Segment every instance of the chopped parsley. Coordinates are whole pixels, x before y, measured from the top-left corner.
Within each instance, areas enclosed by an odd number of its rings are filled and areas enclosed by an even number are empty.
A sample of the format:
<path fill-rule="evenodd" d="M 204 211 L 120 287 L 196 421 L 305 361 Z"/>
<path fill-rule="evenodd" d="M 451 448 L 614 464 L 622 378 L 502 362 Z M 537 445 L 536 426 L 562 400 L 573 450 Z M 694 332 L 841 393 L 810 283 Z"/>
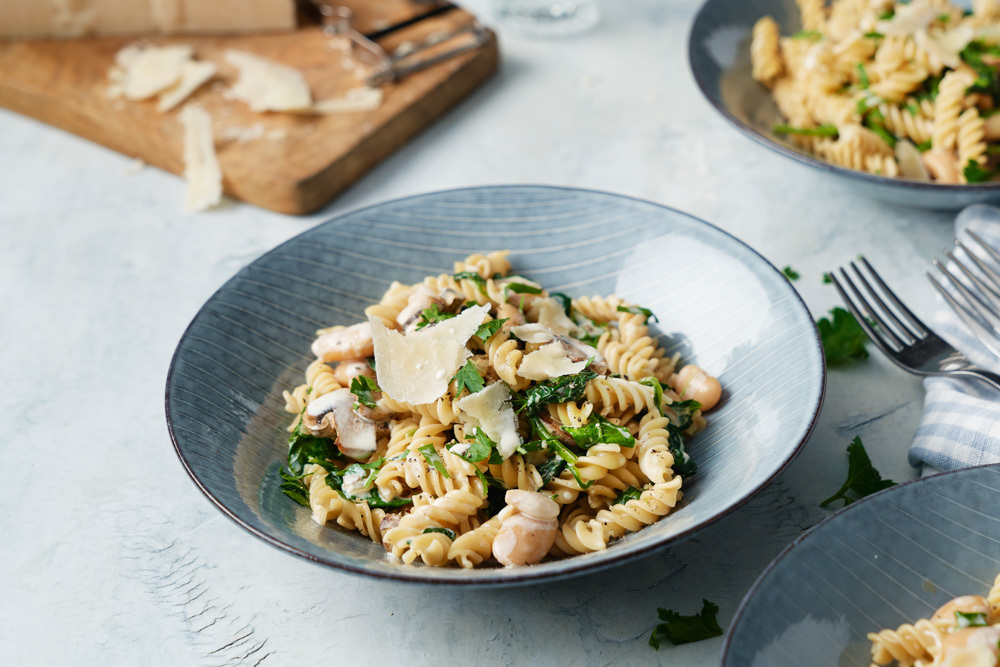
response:
<path fill-rule="evenodd" d="M 381 391 L 376 382 L 367 376 L 359 375 L 352 379 L 350 390 L 359 400 L 355 404 L 355 408 L 360 404 L 372 408 L 376 407 L 376 401 L 373 396 L 373 394 Z"/>
<path fill-rule="evenodd" d="M 660 639 L 666 639 L 674 645 L 678 645 L 700 641 L 723 635 L 723 631 L 715 617 L 720 608 L 707 600 L 703 600 L 703 608 L 699 614 L 690 616 L 683 616 L 672 610 L 658 608 L 658 617 L 663 622 L 655 627 L 649 639 L 649 645 L 658 650 L 660 646 Z"/>
<path fill-rule="evenodd" d="M 615 309 L 619 312 L 625 312 L 638 315 L 644 315 L 647 320 L 652 318 L 654 322 L 659 322 L 657 316 L 649 309 L 636 306 L 622 306 L 620 305 Z"/>
<path fill-rule="evenodd" d="M 891 19 L 894 17 L 895 13 L 894 9 L 890 9 L 877 15 L 877 19 L 881 21 L 886 21 Z"/>
<path fill-rule="evenodd" d="M 494 319 L 481 325 L 474 335 L 484 342 L 497 333 L 503 324 L 507 322 L 509 318 L 505 318 L 503 319 Z"/>
<path fill-rule="evenodd" d="M 979 183 L 988 181 L 994 176 L 996 172 L 982 167 L 979 163 L 971 158 L 963 169 L 963 173 L 968 183 Z"/>
<path fill-rule="evenodd" d="M 450 475 L 447 470 L 440 456 L 431 442 L 417 449 L 423 456 L 427 463 L 434 467 L 443 477 L 450 479 Z"/>
<path fill-rule="evenodd" d="M 419 321 L 416 326 L 417 329 L 421 329 L 429 325 L 436 324 L 448 319 L 456 317 L 455 313 L 444 312 L 440 311 L 438 304 L 435 303 L 421 312 Z"/>
<path fill-rule="evenodd" d="M 868 353 L 865 347 L 868 338 L 854 316 L 843 308 L 837 307 L 830 311 L 831 319 L 821 318 L 817 323 L 827 363 L 831 365 L 843 364 L 852 359 L 862 360 L 868 358 Z"/>
<path fill-rule="evenodd" d="M 832 125 L 826 124 L 811 128 L 799 128 L 785 124 L 777 124 L 772 127 L 774 133 L 781 135 L 786 135 L 788 134 L 806 136 L 821 136 L 834 138 L 838 136 L 838 131 L 836 127 Z"/>
<path fill-rule="evenodd" d="M 485 386 L 484 380 L 480 375 L 472 361 L 470 359 L 456 374 L 451 380 L 456 381 L 455 397 L 460 396 L 465 389 L 468 389 L 470 393 L 476 393 L 482 390 Z"/>
<path fill-rule="evenodd" d="M 825 507 L 838 500 L 843 500 L 845 507 L 856 500 L 895 485 L 892 480 L 883 480 L 880 474 L 874 467 L 864 447 L 860 437 L 855 437 L 847 449 L 849 457 L 849 467 L 847 479 L 841 488 L 832 496 L 821 503 L 821 507 Z M 847 492 L 851 492 L 857 497 L 849 497 Z"/>
<path fill-rule="evenodd" d="M 800 279 L 800 274 L 794 269 L 790 266 L 785 266 L 782 270 L 782 272 L 789 280 L 794 281 Z"/>
<path fill-rule="evenodd" d="M 924 141 L 916 144 L 915 143 L 915 147 L 921 152 L 926 152 L 932 148 L 932 139 L 928 139 Z"/>
<path fill-rule="evenodd" d="M 828 272 L 824 272 L 822 276 L 822 283 L 825 284 L 832 284 L 833 280 L 832 275 Z"/>

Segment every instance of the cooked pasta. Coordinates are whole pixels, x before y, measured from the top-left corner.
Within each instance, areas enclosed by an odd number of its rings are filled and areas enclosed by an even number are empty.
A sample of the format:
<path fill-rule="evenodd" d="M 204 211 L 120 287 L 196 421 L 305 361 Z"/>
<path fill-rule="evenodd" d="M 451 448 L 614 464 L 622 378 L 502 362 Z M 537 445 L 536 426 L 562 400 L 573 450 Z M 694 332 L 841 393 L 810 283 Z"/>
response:
<path fill-rule="evenodd" d="M 904 624 L 895 629 L 884 629 L 867 635 L 872 644 L 872 665 L 889 665 L 931 667 L 949 667 L 961 665 L 996 667 L 1000 661 L 1000 574 L 993 586 L 986 596 L 966 595 L 955 598 L 938 608 L 931 617 Z"/>
<path fill-rule="evenodd" d="M 774 132 L 793 141 L 799 148 L 837 166 L 882 176 L 955 184 L 983 182 L 1000 175 L 1000 117 L 990 120 L 1000 108 L 1000 4 L 994 0 L 975 1 L 969 13 L 946 0 L 914 0 L 907 2 L 875 0 L 798 0 L 803 31 L 781 38 L 777 23 L 769 15 L 759 19 L 752 31 L 750 49 L 753 78 L 771 90 L 773 100 L 785 121 L 774 126 Z"/>
<path fill-rule="evenodd" d="M 403 563 L 470 568 L 495 564 L 515 566 L 597 550 L 668 515 L 682 497 L 681 484 L 697 470 L 686 452 L 686 440 L 706 426 L 702 412 L 713 408 L 722 394 L 718 381 L 693 365 L 680 365 L 678 356 L 666 356 L 648 326 L 649 311 L 615 296 L 571 297 L 548 293 L 541 285 L 511 272 L 507 251 L 473 255 L 454 265 L 454 273 L 429 277 L 411 286 L 393 282 L 379 303 L 366 308 L 367 323 L 322 329 L 312 349 L 318 358 L 308 366 L 304 384 L 284 392 L 286 410 L 294 415 L 282 490 L 310 509 L 316 522 L 356 531 L 376 542 Z"/>

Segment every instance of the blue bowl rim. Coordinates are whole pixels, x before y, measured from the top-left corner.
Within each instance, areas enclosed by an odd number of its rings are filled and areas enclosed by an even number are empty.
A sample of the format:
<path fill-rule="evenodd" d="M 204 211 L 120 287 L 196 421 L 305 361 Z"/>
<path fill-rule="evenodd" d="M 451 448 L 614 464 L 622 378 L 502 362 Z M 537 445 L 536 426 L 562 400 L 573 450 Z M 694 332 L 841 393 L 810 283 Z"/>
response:
<path fill-rule="evenodd" d="M 688 34 L 688 64 L 699 90 L 705 98 L 721 115 L 746 136 L 765 147 L 805 165 L 820 169 L 827 172 L 861 181 L 871 185 L 882 185 L 904 189 L 937 192 L 960 193 L 990 193 L 1000 190 L 1000 182 L 993 182 L 982 184 L 946 184 L 880 176 L 837 166 L 792 149 L 744 123 L 732 114 L 709 93 L 708 85 L 702 74 L 694 65 L 695 35 L 702 26 L 706 12 L 710 5 L 724 0 L 706 0 L 697 13 Z"/>
<path fill-rule="evenodd" d="M 486 574 L 456 579 L 431 576 L 411 576 L 406 569 L 400 568 L 398 573 L 375 572 L 308 553 L 262 531 L 246 523 L 210 492 L 200 480 L 182 452 L 174 427 L 170 412 L 171 385 L 179 355 L 203 309 L 247 269 L 248 264 L 231 277 L 206 300 L 185 329 L 171 358 L 166 377 L 164 405 L 168 432 L 176 454 L 188 475 L 205 496 L 225 515 L 253 535 L 274 547 L 315 563 L 360 575 L 415 584 L 427 584 L 469 587 L 505 587 L 539 582 L 548 583 L 585 573 L 591 573 L 623 565 L 682 541 L 718 522 L 742 507 L 769 485 L 795 460 L 814 431 L 825 399 L 827 384 L 827 367 L 818 330 L 813 328 L 813 342 L 821 360 L 820 389 L 818 400 L 803 436 L 773 473 L 732 505 L 715 516 L 685 530 L 664 542 L 656 543 L 599 563 L 584 562 L 574 566 L 572 557 L 563 560 L 570 564 L 555 573 L 536 573 L 532 567 L 520 568 L 516 575 L 500 580 Z M 377 207 L 450 193 L 502 189 L 529 188 L 590 193 L 638 202 L 660 208 L 707 226 L 738 243 L 783 277 L 779 269 L 749 245 L 720 227 L 685 212 L 653 201 L 607 191 L 569 186 L 513 183 L 443 189 L 404 196 L 354 208 L 315 225 L 266 252 L 255 260 L 294 242 L 320 226 L 330 224 Z M 802 309 L 809 315 L 809 309 L 795 288 L 788 282 L 788 287 Z M 484 569 L 483 574 L 496 569 Z"/>
<path fill-rule="evenodd" d="M 857 500 L 838 510 L 804 532 L 780 552 L 762 572 L 743 598 L 732 620 L 724 638 L 719 664 L 723 667 L 732 647 L 733 636 L 751 600 L 774 569 L 799 545 L 812 537 L 814 533 L 821 529 L 828 523 L 866 503 L 897 492 L 903 488 L 948 476 L 966 473 L 973 470 L 992 469 L 1000 470 L 1000 463 L 991 463 L 939 473 L 902 483 Z"/>

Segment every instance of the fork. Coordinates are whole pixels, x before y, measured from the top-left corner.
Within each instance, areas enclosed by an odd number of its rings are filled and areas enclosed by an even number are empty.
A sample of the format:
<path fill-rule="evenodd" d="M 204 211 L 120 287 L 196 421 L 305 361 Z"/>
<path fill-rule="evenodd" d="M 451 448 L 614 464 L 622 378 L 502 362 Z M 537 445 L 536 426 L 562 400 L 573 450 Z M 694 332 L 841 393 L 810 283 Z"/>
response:
<path fill-rule="evenodd" d="M 941 272 L 943 280 L 960 296 L 964 299 L 964 303 L 942 285 L 931 272 L 927 272 L 928 279 L 950 307 L 966 325 L 981 343 L 995 355 L 1000 357 L 1000 274 L 991 268 L 968 247 L 956 238 L 955 244 L 978 270 L 979 275 L 946 248 L 944 254 L 958 271 L 954 271 L 935 259 L 932 264 Z M 1000 265 L 1000 255 L 973 231 L 966 230 L 969 236 L 988 257 Z M 970 290 L 962 280 L 962 275 L 978 291 Z"/>
<path fill-rule="evenodd" d="M 888 287 L 871 265 L 862 255 L 859 259 L 871 277 L 871 283 L 853 260 L 850 265 L 856 277 L 852 279 L 845 268 L 840 268 L 840 277 L 830 273 L 835 288 L 868 337 L 894 363 L 910 373 L 925 376 L 969 377 L 981 380 L 1000 390 L 1000 375 L 975 366 L 961 353 L 937 335 L 909 310 Z M 849 296 L 842 283 L 848 286 L 854 297 Z M 873 289 L 872 281 L 880 290 Z M 886 301 L 892 304 L 893 308 L 888 307 Z"/>

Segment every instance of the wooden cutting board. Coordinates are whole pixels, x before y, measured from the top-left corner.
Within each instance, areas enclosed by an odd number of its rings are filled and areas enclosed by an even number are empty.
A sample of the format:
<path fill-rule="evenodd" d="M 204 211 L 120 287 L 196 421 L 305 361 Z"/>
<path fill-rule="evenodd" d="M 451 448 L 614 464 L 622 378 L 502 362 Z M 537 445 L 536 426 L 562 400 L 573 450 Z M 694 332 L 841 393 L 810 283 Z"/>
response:
<path fill-rule="evenodd" d="M 225 49 L 244 50 L 301 70 L 318 100 L 340 96 L 362 84 L 344 64 L 344 52 L 330 47 L 330 40 L 317 25 L 306 25 L 291 33 L 207 37 L 187 36 L 149 39 L 153 44 L 192 44 L 197 59 L 214 61 L 220 73 L 191 97 L 211 113 L 226 194 L 281 213 L 304 214 L 317 210 L 486 80 L 498 65 L 497 41 L 491 32 L 486 45 L 382 87 L 386 97 L 380 107 L 372 111 L 319 115 L 251 112 L 242 102 L 226 99 L 222 94 L 236 79 L 236 70 L 223 59 Z M 61 128 L 175 174 L 183 174 L 182 130 L 177 108 L 164 114 L 156 111 L 156 101 L 111 100 L 107 94 L 107 74 L 118 50 L 136 38 L 18 41 L 0 42 L 0 106 Z M 409 20 L 413 22 L 375 38 L 390 53 L 405 42 L 417 43 L 434 34 L 453 30 L 476 19 L 458 7 L 436 12 L 410 0 L 344 0 L 355 11 L 355 26 L 368 35 Z"/>

